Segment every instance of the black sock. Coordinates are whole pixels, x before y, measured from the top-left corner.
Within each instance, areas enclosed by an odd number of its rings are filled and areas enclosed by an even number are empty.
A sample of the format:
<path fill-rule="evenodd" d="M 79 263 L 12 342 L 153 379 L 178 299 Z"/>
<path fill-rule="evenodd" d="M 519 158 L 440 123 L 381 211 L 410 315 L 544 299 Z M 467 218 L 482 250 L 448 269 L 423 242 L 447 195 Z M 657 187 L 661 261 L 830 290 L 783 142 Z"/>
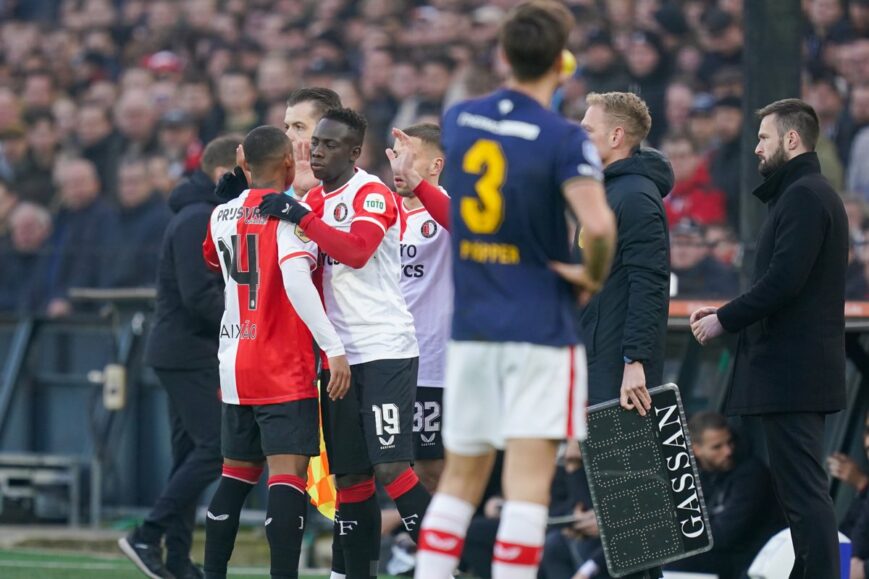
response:
<path fill-rule="evenodd" d="M 422 484 L 412 469 L 408 468 L 392 482 L 385 487 L 387 492 L 394 501 L 399 512 L 405 529 L 411 536 L 414 541 L 418 543 L 418 539 L 423 517 L 431 499 L 431 495 Z"/>
<path fill-rule="evenodd" d="M 332 560 L 331 568 L 331 572 L 342 575 L 346 575 L 346 567 L 343 549 L 341 543 L 339 531 L 340 527 L 338 521 L 340 518 L 340 509 L 336 510 L 335 521 L 333 527 Z"/>
<path fill-rule="evenodd" d="M 257 482 L 262 469 L 238 467 L 224 467 L 223 476 L 208 508 L 206 520 L 206 534 L 204 568 L 207 578 L 218 579 L 226 576 L 228 562 L 232 554 L 239 525 L 240 512 L 249 493 Z"/>
<path fill-rule="evenodd" d="M 291 475 L 274 475 L 269 478 L 268 504 L 265 527 L 270 549 L 272 579 L 297 579 L 302 541 L 305 525 L 307 505 L 304 480 L 299 477 Z"/>
<path fill-rule="evenodd" d="M 346 579 L 367 579 L 376 578 L 378 565 L 381 525 L 381 512 L 374 493 L 374 481 L 373 479 L 345 489 L 339 489 L 340 519 L 336 519 L 341 545 L 344 554 Z M 374 549 L 375 541 L 378 548 Z"/>

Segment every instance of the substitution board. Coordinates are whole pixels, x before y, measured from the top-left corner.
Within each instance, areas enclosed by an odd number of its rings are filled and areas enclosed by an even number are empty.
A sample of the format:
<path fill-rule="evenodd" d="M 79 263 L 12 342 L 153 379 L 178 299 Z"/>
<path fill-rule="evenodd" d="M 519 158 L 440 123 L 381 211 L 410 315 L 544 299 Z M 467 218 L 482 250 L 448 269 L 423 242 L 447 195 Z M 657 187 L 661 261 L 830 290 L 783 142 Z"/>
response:
<path fill-rule="evenodd" d="M 588 409 L 588 437 L 582 444 L 582 453 L 609 572 L 615 578 L 712 549 L 712 536 L 678 387 L 672 383 L 649 390 L 653 406 L 644 418 L 638 412 L 622 409 L 617 399 L 593 406 Z"/>

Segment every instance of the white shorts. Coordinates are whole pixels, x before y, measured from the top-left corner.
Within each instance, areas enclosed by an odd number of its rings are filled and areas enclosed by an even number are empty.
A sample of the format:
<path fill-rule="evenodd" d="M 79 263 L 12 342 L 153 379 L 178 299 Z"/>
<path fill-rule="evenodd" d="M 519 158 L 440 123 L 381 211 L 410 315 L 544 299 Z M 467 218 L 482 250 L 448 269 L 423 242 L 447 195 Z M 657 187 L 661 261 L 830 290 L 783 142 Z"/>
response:
<path fill-rule="evenodd" d="M 587 373 L 585 351 L 583 346 L 552 347 L 526 343 L 452 341 L 448 344 L 444 401 L 443 436 L 445 448 L 457 454 L 475 456 L 486 453 L 492 448 L 503 448 L 507 439 L 583 439 L 586 431 Z"/>

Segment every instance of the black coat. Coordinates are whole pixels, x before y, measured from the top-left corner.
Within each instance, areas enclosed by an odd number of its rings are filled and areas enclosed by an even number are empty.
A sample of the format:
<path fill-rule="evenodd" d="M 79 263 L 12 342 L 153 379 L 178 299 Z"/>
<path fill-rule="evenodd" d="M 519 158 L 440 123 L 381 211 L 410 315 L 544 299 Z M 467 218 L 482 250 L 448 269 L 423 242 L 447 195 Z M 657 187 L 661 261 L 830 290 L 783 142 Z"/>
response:
<path fill-rule="evenodd" d="M 667 325 L 669 297 L 669 240 L 666 216 L 662 201 L 672 188 L 674 180 L 672 171 L 666 159 L 657 151 L 646 149 L 610 165 L 603 172 L 608 203 L 616 215 L 618 240 L 610 275 L 600 293 L 595 296 L 584 310 L 581 318 L 588 359 L 589 401 L 593 404 L 619 397 L 625 357 L 643 362 L 647 385 L 656 386 L 662 382 L 664 343 Z"/>
<path fill-rule="evenodd" d="M 726 411 L 731 414 L 760 414 L 786 412 L 835 412 L 845 406 L 844 292 L 849 246 L 848 222 L 841 199 L 821 173 L 817 155 L 813 152 L 801 155 L 788 162 L 754 191 L 754 195 L 769 205 L 769 213 L 759 233 L 753 285 L 750 290 L 718 310 L 718 318 L 726 331 L 739 334 L 733 372 L 726 402 Z"/>
<path fill-rule="evenodd" d="M 202 244 L 207 233 L 209 219 L 214 208 L 221 203 L 214 193 L 214 184 L 205 173 L 198 171 L 182 182 L 170 194 L 169 205 L 175 214 L 170 221 L 163 239 L 157 277 L 157 301 L 154 322 L 146 349 L 145 360 L 148 365 L 163 369 L 191 369 L 216 367 L 220 324 L 224 307 L 223 284 L 221 276 L 212 272 L 206 267 L 202 253 Z"/>

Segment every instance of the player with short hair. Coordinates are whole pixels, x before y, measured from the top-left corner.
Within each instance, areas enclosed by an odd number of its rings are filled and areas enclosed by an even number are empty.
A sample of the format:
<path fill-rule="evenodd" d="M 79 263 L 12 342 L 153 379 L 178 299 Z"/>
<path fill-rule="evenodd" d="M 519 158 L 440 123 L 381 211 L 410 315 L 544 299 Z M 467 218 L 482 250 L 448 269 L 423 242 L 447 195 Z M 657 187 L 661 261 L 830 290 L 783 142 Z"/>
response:
<path fill-rule="evenodd" d="M 445 113 L 442 128 L 447 163 L 443 183 L 452 196 L 450 216 L 455 290 L 452 336 L 447 355 L 444 437 L 447 454 L 444 473 L 423 523 L 416 566 L 416 578 L 445 579 L 451 575 L 461 553 L 466 529 L 484 490 L 498 446 L 506 448 L 504 482 L 505 500 L 494 551 L 493 578 L 528 579 L 536 577 L 547 523 L 547 509 L 558 441 L 585 435 L 585 358 L 573 314 L 575 302 L 571 285 L 551 268 L 553 263 L 569 261 L 572 246 L 566 213 L 571 210 L 582 223 L 585 266 L 573 280 L 585 294 L 597 290 L 605 279 L 612 256 L 615 232 L 614 217 L 606 202 L 598 153 L 581 128 L 547 108 L 560 81 L 563 52 L 574 19 L 564 5 L 551 0 L 536 0 L 518 5 L 508 14 L 499 31 L 500 46 L 512 72 L 505 87 L 488 96 L 460 103 Z M 416 191 L 425 206 L 429 195 Z"/>
<path fill-rule="evenodd" d="M 412 319 L 400 289 L 400 221 L 394 193 L 377 178 L 354 166 L 361 152 L 367 124 L 362 116 L 348 108 L 328 111 L 317 125 L 311 140 L 311 168 L 322 185 L 311 190 L 305 199 L 312 209 L 287 196 L 275 195 L 265 197 L 260 207 L 263 213 L 298 224 L 306 235 L 318 244 L 323 258 L 323 291 L 327 314 L 344 342 L 352 370 L 351 395 L 339 401 L 324 400 L 322 406 L 325 438 L 332 472 L 336 474 L 339 504 L 334 531 L 344 551 L 344 561 L 333 560 L 333 574 L 356 579 L 376 575 L 380 535 L 380 511 L 375 497 L 374 474 L 394 500 L 409 532 L 415 537 L 430 496 L 410 466 L 413 456 L 413 417 L 419 353 Z"/>
<path fill-rule="evenodd" d="M 423 205 L 408 185 L 406 173 L 413 173 L 411 179 L 441 195 L 449 202 L 446 193 L 437 186 L 444 164 L 440 127 L 432 123 L 422 123 L 395 132 L 396 143 L 386 152 L 393 166 L 395 190 L 403 199 L 399 202 L 402 231 L 401 255 L 402 263 L 401 288 L 414 321 L 420 352 L 420 364 L 414 417 L 415 459 L 414 468 L 428 490 L 434 493 L 443 468 L 444 449 L 441 434 L 444 376 L 453 296 L 449 225 L 435 218 Z M 398 159 L 410 161 L 407 167 L 400 167 Z"/>
<path fill-rule="evenodd" d="M 262 473 L 264 460 L 269 464 L 269 482 L 266 531 L 271 550 L 271 577 L 296 578 L 307 509 L 306 478 L 309 457 L 319 455 L 318 406 L 313 338 L 328 355 L 332 372 L 327 394 L 335 399 L 345 395 L 350 383 L 350 371 L 343 344 L 326 315 L 310 274 L 318 262 L 317 246 L 298 227 L 266 218 L 257 209 L 264 195 L 285 189 L 294 179 L 294 163 L 290 139 L 277 128 L 264 126 L 252 130 L 244 139 L 244 169 L 250 172 L 252 188 L 213 211 L 202 253 L 210 267 L 221 270 L 226 284 L 226 302 L 220 333 L 219 359 L 223 407 L 221 443 L 224 458 L 223 475 L 207 512 L 205 559 L 206 578 L 225 579 L 244 501 Z"/>
<path fill-rule="evenodd" d="M 335 91 L 324 87 L 306 87 L 294 91 L 288 96 L 284 120 L 284 128 L 293 145 L 296 172 L 293 184 L 286 190 L 300 199 L 311 189 L 319 184 L 311 172 L 308 162 L 310 154 L 310 138 L 317 123 L 327 110 L 341 107 L 340 97 Z M 248 187 L 248 177 L 242 168 L 243 150 L 240 146 L 237 150 L 237 165 L 232 172 L 225 173 L 218 182 L 216 194 L 222 199 L 227 201 L 235 198 Z"/>

